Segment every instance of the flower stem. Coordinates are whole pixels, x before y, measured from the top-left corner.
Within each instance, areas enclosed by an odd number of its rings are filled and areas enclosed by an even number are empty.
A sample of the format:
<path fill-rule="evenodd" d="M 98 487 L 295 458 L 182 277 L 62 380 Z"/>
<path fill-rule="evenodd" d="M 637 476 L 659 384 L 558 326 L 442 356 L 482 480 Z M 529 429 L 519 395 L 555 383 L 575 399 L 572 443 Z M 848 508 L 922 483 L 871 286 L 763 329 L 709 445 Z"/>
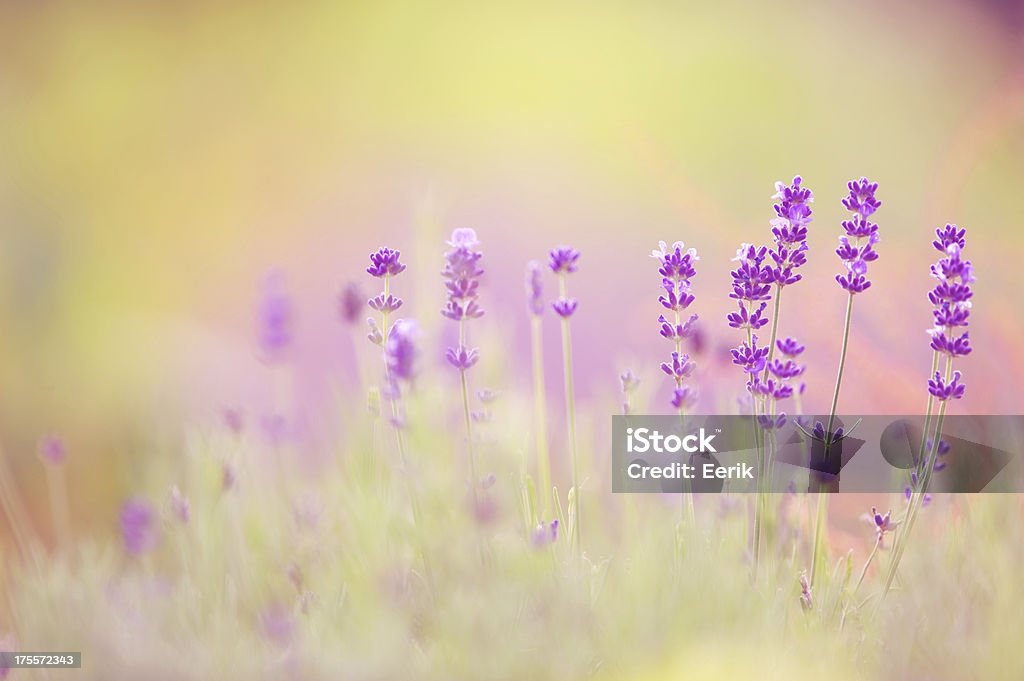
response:
<path fill-rule="evenodd" d="M 574 383 L 572 360 L 571 333 L 568 317 L 562 317 L 562 334 L 564 377 L 568 434 L 571 452 L 573 489 L 574 489 L 575 511 L 572 518 L 573 532 L 573 539 L 578 557 L 582 556 L 581 529 L 581 496 L 578 462 L 578 450 L 576 432 Z M 563 299 L 568 300 L 567 274 L 563 271 L 560 276 L 560 294 Z"/>
<path fill-rule="evenodd" d="M 835 388 L 825 431 L 824 453 L 827 459 L 831 444 L 833 444 L 832 429 L 834 423 L 848 348 L 849 336 L 851 325 L 854 294 L 849 293 L 848 297 L 841 350 Z M 820 561 L 820 555 L 823 549 L 822 545 L 828 515 L 827 510 L 827 493 L 819 491 L 814 538 L 811 559 L 811 566 L 810 585 L 814 585 Z"/>
<path fill-rule="evenodd" d="M 851 594 L 851 597 L 856 595 L 865 578 L 866 574 L 878 551 L 881 543 L 881 535 L 879 535 L 861 571 L 858 579 Z"/>
<path fill-rule="evenodd" d="M 540 315 L 534 315 L 531 320 L 531 345 L 534 397 L 534 426 L 536 438 L 536 455 L 540 486 L 541 506 L 541 518 L 546 520 L 550 517 L 552 491 L 546 420 L 546 393 L 543 360 L 542 325 Z"/>
<path fill-rule="evenodd" d="M 901 538 L 893 552 L 882 593 L 882 600 L 886 597 L 890 590 L 895 579 L 899 563 L 906 549 L 910 534 L 924 500 L 937 457 L 942 427 L 948 402 L 942 399 L 937 415 L 932 444 L 918 488 L 912 495 L 907 513 L 900 532 Z M 946 362 L 945 379 L 948 382 L 952 372 L 952 357 Z M 922 436 L 927 438 L 927 432 Z"/>
<path fill-rule="evenodd" d="M 769 368 L 774 357 L 775 347 L 777 336 L 779 323 L 781 296 L 783 287 L 776 284 L 776 293 L 774 297 L 774 302 L 772 326 L 769 343 L 769 351 L 762 379 L 766 381 L 769 373 Z"/>
<path fill-rule="evenodd" d="M 852 310 L 854 297 L 853 293 L 849 293 L 846 311 L 842 344 L 835 388 L 825 432 L 825 454 L 827 458 L 830 446 L 833 442 L 832 431 L 836 413 L 844 369 L 848 346 L 849 334 L 851 326 Z"/>

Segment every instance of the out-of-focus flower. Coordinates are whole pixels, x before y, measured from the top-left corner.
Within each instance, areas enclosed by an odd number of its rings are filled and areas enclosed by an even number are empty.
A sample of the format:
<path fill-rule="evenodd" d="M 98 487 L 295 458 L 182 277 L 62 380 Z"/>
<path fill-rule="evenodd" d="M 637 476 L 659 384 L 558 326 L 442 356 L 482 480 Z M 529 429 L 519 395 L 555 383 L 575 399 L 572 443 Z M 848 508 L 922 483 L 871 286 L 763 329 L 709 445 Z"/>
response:
<path fill-rule="evenodd" d="M 44 462 L 53 465 L 60 465 L 66 460 L 66 449 L 62 440 L 56 435 L 51 434 L 43 437 L 40 441 L 38 448 L 39 455 Z"/>
<path fill-rule="evenodd" d="M 556 274 L 568 274 L 576 272 L 578 268 L 577 263 L 580 256 L 580 252 L 568 246 L 560 246 L 550 251 L 548 265 L 552 272 Z"/>
<path fill-rule="evenodd" d="M 291 346 L 292 342 L 293 309 L 291 300 L 286 290 L 284 274 L 279 271 L 273 271 L 264 279 L 262 296 L 258 311 L 258 335 L 261 352 L 264 359 L 268 361 L 279 361 Z"/>
<path fill-rule="evenodd" d="M 122 504 L 119 517 L 123 542 L 126 552 L 132 555 L 137 556 L 147 553 L 157 546 L 158 538 L 156 523 L 156 517 L 153 507 L 146 499 L 139 497 L 127 500 Z"/>
<path fill-rule="evenodd" d="M 398 320 L 391 329 L 385 348 L 386 358 L 389 375 L 395 380 L 406 383 L 412 382 L 416 375 L 418 353 L 416 342 L 419 333 L 418 326 L 412 320 Z"/>
<path fill-rule="evenodd" d="M 527 266 L 526 284 L 528 307 L 531 313 L 535 316 L 540 316 L 543 312 L 544 306 L 542 298 L 543 293 L 542 278 L 542 266 L 536 261 L 530 261 Z"/>
<path fill-rule="evenodd" d="M 223 421 L 226 427 L 232 432 L 236 434 L 241 433 L 244 427 L 244 418 L 242 414 L 239 410 L 232 408 L 225 408 L 222 412 Z"/>
<path fill-rule="evenodd" d="M 354 282 L 349 282 L 342 290 L 338 298 L 338 308 L 339 316 L 343 323 L 351 326 L 357 322 L 367 302 L 366 298 L 358 284 Z"/>
<path fill-rule="evenodd" d="M 275 603 L 264 608 L 259 615 L 259 626 L 264 636 L 275 643 L 284 646 L 290 644 L 294 636 L 296 625 L 295 619 L 290 608 L 281 604 Z"/>

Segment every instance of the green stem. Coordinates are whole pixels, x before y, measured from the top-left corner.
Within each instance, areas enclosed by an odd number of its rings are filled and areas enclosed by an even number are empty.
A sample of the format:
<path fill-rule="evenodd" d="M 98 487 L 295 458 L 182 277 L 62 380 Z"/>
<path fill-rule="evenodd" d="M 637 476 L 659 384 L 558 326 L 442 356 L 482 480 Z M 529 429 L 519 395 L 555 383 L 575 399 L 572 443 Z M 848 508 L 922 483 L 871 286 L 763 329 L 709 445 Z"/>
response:
<path fill-rule="evenodd" d="M 783 289 L 781 285 L 776 285 L 776 294 L 774 297 L 774 303 L 772 325 L 769 344 L 769 352 L 766 365 L 763 373 L 762 380 L 767 380 L 769 372 L 769 368 L 774 357 L 775 347 L 779 323 L 781 295 Z"/>
<path fill-rule="evenodd" d="M 910 535 L 920 509 L 923 505 L 924 500 L 937 457 L 942 427 L 948 401 L 942 400 L 940 404 L 937 416 L 931 447 L 917 491 L 912 494 L 908 510 L 900 532 L 901 539 L 893 552 L 882 593 L 882 600 L 888 595 L 896 576 L 899 564 L 906 549 Z M 952 357 L 946 362 L 945 381 L 949 381 L 952 371 Z M 923 437 L 928 437 L 926 432 Z"/>
<path fill-rule="evenodd" d="M 827 424 L 825 431 L 825 453 L 827 457 L 830 446 L 832 444 L 832 427 L 834 423 L 847 353 L 850 328 L 851 328 L 852 310 L 854 297 L 854 293 L 849 293 L 846 311 L 842 344 L 839 364 L 835 388 Z"/>
<path fill-rule="evenodd" d="M 573 541 L 576 547 L 577 556 L 582 556 L 581 528 L 581 508 L 582 504 L 578 463 L 578 451 L 576 429 L 574 385 L 570 324 L 568 317 L 562 317 L 562 334 L 564 377 L 568 434 L 571 452 L 572 472 L 575 508 L 573 515 Z M 563 299 L 568 300 L 567 274 L 563 271 L 560 276 L 560 294 Z"/>
<path fill-rule="evenodd" d="M 835 418 L 847 353 L 851 324 L 854 295 L 849 292 L 848 297 L 841 350 L 835 388 L 825 431 L 825 438 L 824 449 L 826 459 L 833 443 L 832 430 Z M 814 585 L 819 565 L 825 526 L 827 522 L 827 498 L 824 493 L 819 491 L 818 505 L 811 560 L 812 564 L 811 568 L 810 583 Z"/>
<path fill-rule="evenodd" d="M 858 579 L 851 594 L 851 597 L 855 596 L 865 578 L 866 574 L 878 551 L 881 541 L 881 535 L 879 535 L 868 558 L 867 559 L 861 571 Z"/>
<path fill-rule="evenodd" d="M 531 321 L 531 344 L 534 396 L 534 425 L 536 437 L 536 448 L 537 464 L 540 481 L 541 511 L 541 518 L 546 520 L 550 518 L 552 492 L 546 418 L 546 396 L 544 372 L 541 316 L 535 314 Z"/>

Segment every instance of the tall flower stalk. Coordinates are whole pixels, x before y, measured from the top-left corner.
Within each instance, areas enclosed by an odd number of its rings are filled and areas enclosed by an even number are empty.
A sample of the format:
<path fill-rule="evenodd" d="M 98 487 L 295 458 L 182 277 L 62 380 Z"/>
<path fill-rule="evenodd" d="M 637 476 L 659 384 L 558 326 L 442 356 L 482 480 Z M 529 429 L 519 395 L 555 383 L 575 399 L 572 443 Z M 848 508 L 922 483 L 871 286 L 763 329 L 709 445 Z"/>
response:
<path fill-rule="evenodd" d="M 415 376 L 417 352 L 415 342 L 418 331 L 416 325 L 411 321 L 398 320 L 389 326 L 392 314 L 402 307 L 403 301 L 391 292 L 391 279 L 405 271 L 406 267 L 400 260 L 400 251 L 383 247 L 370 254 L 371 266 L 366 269 L 367 273 L 382 281 L 383 289 L 380 293 L 367 301 L 369 307 L 380 314 L 380 326 L 373 317 L 366 319 L 369 327 L 368 340 L 381 347 L 384 370 L 384 385 L 381 394 L 390 403 L 391 419 L 395 432 L 402 474 L 406 478 L 410 505 L 428 583 L 432 585 L 433 581 L 429 558 L 421 536 L 423 522 L 416 485 L 407 455 L 405 437 L 406 418 L 402 410 L 403 388 L 411 384 Z"/>
<path fill-rule="evenodd" d="M 831 446 L 839 440 L 840 433 L 833 431 L 848 349 L 854 298 L 872 286 L 867 277 L 868 264 L 878 259 L 874 246 L 879 242 L 878 225 L 868 220 L 882 204 L 874 197 L 878 185 L 864 177 L 848 182 L 849 193 L 841 202 L 851 214 L 850 218 L 840 223 L 845 233 L 839 237 L 839 246 L 835 251 L 846 271 L 835 276 L 836 282 L 848 293 L 837 376 L 827 422 L 821 430 L 825 456 L 829 456 Z M 825 525 L 827 521 L 827 496 L 822 493 L 819 497 L 811 561 L 811 584 L 813 585 L 816 577 Z"/>
<path fill-rule="evenodd" d="M 568 284 L 568 275 L 577 271 L 577 262 L 581 253 L 570 247 L 560 246 L 550 251 L 548 266 L 559 279 L 559 289 L 560 297 L 552 303 L 552 308 L 561 319 L 561 329 L 563 353 L 564 381 L 567 425 L 571 456 L 573 491 L 574 498 L 571 521 L 572 539 L 578 556 L 582 556 L 581 525 L 581 497 L 576 426 L 574 384 L 570 319 L 577 309 L 578 301 L 574 298 L 569 297 Z"/>
<path fill-rule="evenodd" d="M 933 308 L 933 327 L 928 330 L 933 357 L 930 375 L 927 385 L 929 395 L 927 403 L 925 422 L 914 473 L 912 473 L 909 505 L 901 531 L 897 536 L 883 590 L 883 597 L 888 594 L 894 580 L 912 528 L 920 510 L 928 501 L 928 486 L 933 472 L 939 469 L 938 457 L 950 449 L 942 438 L 942 427 L 949 401 L 963 398 L 967 386 L 961 382 L 961 372 L 954 369 L 954 359 L 971 354 L 969 334 L 966 330 L 972 306 L 973 292 L 971 286 L 975 279 L 971 261 L 962 259 L 962 251 L 966 244 L 966 230 L 948 224 L 943 228 L 937 229 L 933 247 L 946 256 L 930 267 L 931 276 L 938 282 L 928 295 Z M 933 433 L 928 432 L 936 401 L 938 406 Z M 937 368 L 945 356 L 945 367 L 941 373 Z"/>
<path fill-rule="evenodd" d="M 546 392 L 543 360 L 542 319 L 544 308 L 543 300 L 542 265 L 536 261 L 531 261 L 527 267 L 526 287 L 531 326 L 531 351 L 534 399 L 534 419 L 536 462 L 540 485 L 540 510 L 541 518 L 547 519 L 551 512 L 552 487 L 547 433 Z"/>
<path fill-rule="evenodd" d="M 466 372 L 477 363 L 479 356 L 478 350 L 467 345 L 467 321 L 484 316 L 484 312 L 477 302 L 479 291 L 479 281 L 484 271 L 478 266 L 483 253 L 476 249 L 479 244 L 475 230 L 464 228 L 454 230 L 448 243 L 451 248 L 445 255 L 446 263 L 442 271 L 447 292 L 447 302 L 440 314 L 458 324 L 458 346 L 448 348 L 446 355 L 448 362 L 459 371 L 467 443 L 470 483 L 475 514 L 479 509 L 477 489 L 480 483 L 477 471 L 468 385 Z"/>
<path fill-rule="evenodd" d="M 754 563 L 754 576 L 758 574 L 764 507 L 763 496 L 760 492 L 765 472 L 764 450 L 760 438 L 759 420 L 762 416 L 761 406 L 760 374 L 765 370 L 770 349 L 766 346 L 759 346 L 756 332 L 770 322 L 764 314 L 774 278 L 772 267 L 765 264 L 768 248 L 745 243 L 740 246 L 733 261 L 740 264 L 731 272 L 732 288 L 729 297 L 737 301 L 738 311 L 730 313 L 727 317 L 730 327 L 745 331 L 747 340 L 731 350 L 732 363 L 742 368 L 747 377 L 746 389 L 750 396 L 752 432 L 757 453 L 757 479 L 758 493 L 754 510 L 754 530 L 752 540 L 752 552 Z"/>
<path fill-rule="evenodd" d="M 693 388 L 687 383 L 687 379 L 695 369 L 695 364 L 683 350 L 683 343 L 693 335 L 698 316 L 693 313 L 684 323 L 683 314 L 695 299 L 691 292 L 691 278 L 696 275 L 694 264 L 700 258 L 694 248 L 685 249 L 684 242 L 674 242 L 670 248 L 664 241 L 659 241 L 659 249 L 652 251 L 651 256 L 658 261 L 658 273 L 661 277 L 661 286 L 664 292 L 658 299 L 664 309 L 671 312 L 671 319 L 662 314 L 658 318 L 661 336 L 672 342 L 674 348 L 670 357 L 671 361 L 661 363 L 660 369 L 674 381 L 670 402 L 680 417 L 681 425 L 685 425 L 686 410 L 696 401 L 696 394 Z M 694 514 L 692 494 L 686 494 L 682 508 L 692 522 Z"/>

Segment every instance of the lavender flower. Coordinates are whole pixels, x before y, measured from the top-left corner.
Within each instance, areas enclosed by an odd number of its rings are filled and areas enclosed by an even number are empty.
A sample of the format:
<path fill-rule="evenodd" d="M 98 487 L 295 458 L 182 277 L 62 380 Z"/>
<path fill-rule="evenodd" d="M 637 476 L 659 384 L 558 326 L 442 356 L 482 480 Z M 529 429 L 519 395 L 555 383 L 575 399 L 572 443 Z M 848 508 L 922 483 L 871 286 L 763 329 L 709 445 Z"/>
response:
<path fill-rule="evenodd" d="M 884 515 L 878 512 L 877 508 L 873 506 L 871 510 L 871 514 L 878 541 L 881 542 L 885 534 L 893 530 L 896 524 L 891 517 L 891 511 L 887 511 Z"/>
<path fill-rule="evenodd" d="M 568 436 L 571 453 L 572 479 L 574 494 L 575 511 L 572 515 L 573 521 L 570 534 L 578 558 L 582 558 L 581 521 L 581 479 L 578 466 L 578 446 L 576 430 L 574 377 L 573 373 L 570 317 L 577 307 L 576 299 L 568 297 L 568 275 L 576 271 L 580 253 L 571 247 L 561 246 L 550 251 L 548 263 L 551 271 L 559 277 L 559 299 L 553 303 L 553 308 L 561 318 L 564 379 Z"/>
<path fill-rule="evenodd" d="M 276 361 L 282 358 L 292 343 L 293 310 L 291 300 L 285 289 L 285 281 L 283 273 L 274 270 L 265 278 L 263 284 L 263 292 L 258 311 L 259 329 L 258 333 L 260 349 L 264 358 L 268 361 Z"/>
<path fill-rule="evenodd" d="M 780 201 L 773 206 L 777 216 L 771 223 L 775 247 L 768 252 L 775 264 L 770 268 L 772 279 L 779 289 L 797 282 L 803 277 L 794 271 L 806 263 L 807 239 L 807 226 L 811 221 L 812 211 L 809 204 L 813 202 L 813 192 L 802 185 L 802 177 L 796 175 L 789 187 L 780 182 L 776 183 L 777 193 L 773 196 Z"/>
<path fill-rule="evenodd" d="M 416 344 L 416 338 L 418 334 L 418 328 L 412 320 L 397 320 L 390 331 L 385 347 L 385 354 L 388 374 L 394 382 L 412 383 L 416 375 L 418 354 Z"/>
<path fill-rule="evenodd" d="M 528 303 L 528 307 L 532 315 L 536 316 L 540 316 L 543 312 L 544 307 L 542 297 L 543 290 L 542 283 L 542 269 L 540 264 L 536 261 L 530 261 L 527 266 L 527 275 L 526 282 Z"/>
<path fill-rule="evenodd" d="M 58 436 L 50 434 L 43 437 L 40 442 L 38 448 L 39 456 L 47 463 L 51 465 L 60 465 L 66 460 L 66 449 L 62 440 Z"/>
<path fill-rule="evenodd" d="M 851 219 L 841 222 L 846 235 L 839 238 L 840 245 L 835 251 L 846 269 L 846 274 L 835 275 L 836 280 L 843 289 L 854 295 L 866 290 L 872 285 L 866 276 L 869 263 L 875 261 L 878 255 L 873 247 L 879 242 L 878 226 L 867 219 L 882 205 L 875 197 L 877 183 L 873 183 L 863 178 L 848 182 L 849 195 L 841 201 L 852 214 Z"/>
<path fill-rule="evenodd" d="M 536 548 L 542 548 L 552 543 L 557 540 L 559 521 L 556 519 L 550 522 L 547 526 L 542 522 L 537 524 L 531 535 L 531 543 Z"/>
<path fill-rule="evenodd" d="M 965 392 L 966 386 L 960 382 L 961 375 L 961 371 L 955 371 L 951 380 L 945 380 L 939 372 L 935 372 L 934 377 L 928 381 L 928 385 L 929 393 L 940 401 L 946 401 L 950 399 L 961 399 Z"/>
<path fill-rule="evenodd" d="M 370 275 L 379 278 L 383 278 L 396 276 L 405 270 L 406 266 L 399 261 L 400 255 L 400 251 L 384 247 L 380 247 L 376 252 L 370 254 L 371 266 L 365 269 Z"/>
<path fill-rule="evenodd" d="M 475 248 L 480 244 L 473 229 L 455 229 L 448 243 L 453 249 L 445 254 L 446 264 L 442 271 L 448 296 L 446 307 L 441 312 L 443 316 L 459 323 L 459 347 L 449 348 L 446 355 L 450 364 L 462 372 L 474 365 L 477 361 L 478 351 L 465 346 L 465 320 L 483 317 L 484 311 L 478 306 L 479 281 L 484 272 L 478 264 L 483 254 Z"/>
<path fill-rule="evenodd" d="M 672 313 L 671 320 L 663 314 L 658 317 L 660 335 L 673 343 L 672 363 L 661 363 L 661 369 L 675 381 L 670 401 L 673 407 L 681 413 L 695 401 L 696 395 L 692 388 L 685 385 L 685 379 L 694 371 L 694 363 L 690 361 L 689 355 L 682 352 L 683 341 L 692 336 L 698 317 L 692 314 L 684 323 L 681 316 L 695 299 L 691 292 L 691 280 L 696 274 L 694 263 L 700 258 L 694 248 L 685 249 L 684 242 L 674 242 L 670 248 L 664 241 L 659 241 L 659 249 L 652 251 L 651 255 L 659 264 L 658 273 L 661 277 L 661 287 L 665 293 L 658 298 L 661 306 Z"/>
<path fill-rule="evenodd" d="M 123 541 L 126 552 L 134 556 L 139 556 L 152 550 L 156 546 L 158 539 L 154 510 L 148 501 L 143 498 L 132 498 L 123 503 L 120 510 L 120 523 Z"/>
<path fill-rule="evenodd" d="M 567 274 L 576 272 L 578 268 L 577 263 L 580 253 L 571 247 L 565 246 L 559 246 L 552 250 L 549 255 L 549 266 L 552 272 L 556 274 Z"/>
<path fill-rule="evenodd" d="M 392 294 L 390 288 L 390 279 L 405 271 L 406 266 L 400 262 L 400 252 L 386 247 L 382 247 L 369 255 L 371 266 L 365 269 L 373 277 L 383 279 L 383 291 L 368 300 L 367 304 L 374 310 L 381 313 L 381 322 L 379 326 L 374 318 L 366 318 L 369 329 L 367 336 L 368 340 L 377 345 L 383 345 L 387 331 L 389 315 L 399 309 L 403 303 L 402 299 Z"/>
<path fill-rule="evenodd" d="M 345 324 L 350 326 L 355 324 L 361 314 L 364 306 L 368 303 L 359 285 L 354 282 L 350 282 L 343 289 L 338 298 L 338 310 L 340 318 Z"/>
<path fill-rule="evenodd" d="M 577 309 L 578 301 L 574 298 L 567 297 L 567 282 L 566 275 L 576 272 L 578 268 L 577 263 L 580 253 L 570 247 L 561 246 L 552 250 L 549 255 L 549 267 L 553 273 L 560 276 L 561 295 L 558 299 L 552 302 L 552 308 L 562 319 L 568 319 Z"/>
<path fill-rule="evenodd" d="M 242 414 L 238 409 L 232 408 L 226 408 L 222 410 L 222 417 L 225 425 L 232 433 L 237 434 L 241 433 L 244 427 L 244 418 Z"/>
<path fill-rule="evenodd" d="M 800 592 L 800 600 L 802 609 L 806 611 L 813 609 L 813 600 L 812 596 L 811 583 L 805 571 L 799 578 Z"/>

